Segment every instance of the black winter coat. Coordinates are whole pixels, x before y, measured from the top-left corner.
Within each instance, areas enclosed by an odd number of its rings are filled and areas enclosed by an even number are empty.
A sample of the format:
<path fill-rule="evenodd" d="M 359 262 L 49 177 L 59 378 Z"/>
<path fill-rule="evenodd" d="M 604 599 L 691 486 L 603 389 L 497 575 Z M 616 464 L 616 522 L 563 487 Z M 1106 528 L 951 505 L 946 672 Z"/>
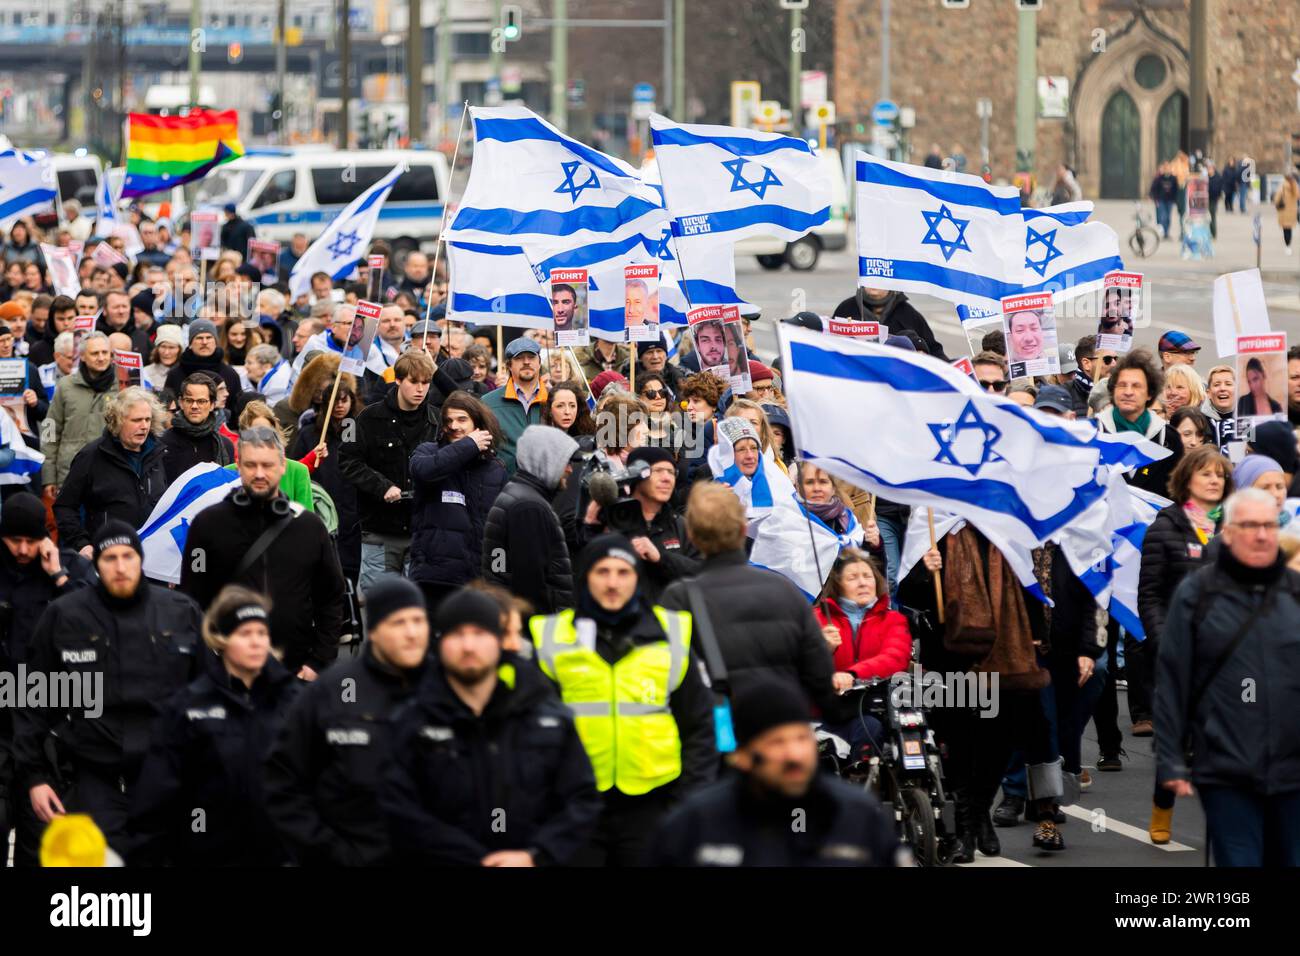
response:
<path fill-rule="evenodd" d="M 899 335 L 906 331 L 915 332 L 926 344 L 931 355 L 945 361 L 949 361 L 941 345 L 935 337 L 925 318 L 908 300 L 904 292 L 892 291 L 878 314 L 867 305 L 863 291 L 859 289 L 855 295 L 843 300 L 835 309 L 833 317 L 859 320 L 878 321 L 887 328 L 890 334 Z"/>
<path fill-rule="evenodd" d="M 290 852 L 301 865 L 377 866 L 391 861 L 388 827 L 378 802 L 385 769 L 390 765 L 394 710 L 414 693 L 424 669 L 404 673 L 377 661 L 368 643 L 359 657 L 340 662 L 307 686 L 290 710 L 266 764 L 264 780 L 267 812 Z"/>
<path fill-rule="evenodd" d="M 226 385 L 230 401 L 240 394 L 242 387 L 238 373 L 229 365 L 224 362 L 223 351 L 219 346 L 211 356 L 203 357 L 197 356 L 191 348 L 186 348 L 182 353 L 177 363 L 167 375 L 164 385 L 165 389 L 179 396 L 184 379 L 197 372 L 204 372 L 221 380 Z"/>
<path fill-rule="evenodd" d="M 451 689 L 440 666 L 431 664 L 414 698 L 401 707 L 394 718 L 392 755 L 379 796 L 388 821 L 396 860 L 431 866 L 477 866 L 486 855 L 501 850 L 535 850 L 537 862 L 564 865 L 590 841 L 602 804 L 589 760 L 568 708 L 531 662 L 506 658 L 504 662 L 512 672 L 513 687 L 501 678 L 481 715 L 475 715 Z"/>
<path fill-rule="evenodd" d="M 1145 532 L 1138 586 L 1138 609 L 1147 641 L 1155 647 L 1163 631 L 1171 602 L 1178 586 L 1186 576 L 1205 562 L 1209 546 L 1202 545 L 1182 505 L 1172 504 L 1159 512 Z"/>
<path fill-rule="evenodd" d="M 574 584 L 572 567 L 562 525 L 549 501 L 554 490 L 545 488 L 541 480 L 521 469 L 503 488 L 490 509 L 485 525 L 481 567 L 482 576 L 530 602 L 536 614 L 550 614 L 573 606 Z"/>
<path fill-rule="evenodd" d="M 39 784 L 61 783 L 44 750 L 47 739 L 54 737 L 61 760 L 92 767 L 103 774 L 133 782 L 149 746 L 154 721 L 170 696 L 203 673 L 209 652 L 200 638 L 202 612 L 192 600 L 180 592 L 142 582 L 134 599 L 124 601 L 111 598 L 101 585 L 84 588 L 53 602 L 42 615 L 32 639 L 29 672 L 69 672 L 80 675 L 102 674 L 101 715 L 87 716 L 88 708 L 65 710 L 28 707 L 15 712 L 15 757 L 23 792 Z"/>
<path fill-rule="evenodd" d="M 1229 786 L 1264 796 L 1300 792 L 1300 735 L 1296 728 L 1300 698 L 1300 573 L 1285 568 L 1281 555 L 1271 568 L 1258 571 L 1244 568 L 1222 547 L 1215 561 L 1187 576 L 1175 591 L 1157 655 L 1154 710 L 1157 782 L 1189 778 L 1196 787 Z M 1267 601 L 1244 639 L 1222 666 L 1193 712 L 1191 696 L 1207 682 L 1214 664 L 1226 650 L 1254 608 Z M 1194 757 L 1190 771 L 1185 762 L 1182 741 L 1189 728 Z"/>
<path fill-rule="evenodd" d="M 226 584 L 239 584 L 268 595 L 272 602 L 270 636 L 275 647 L 283 650 L 283 664 L 294 674 L 306 663 L 319 672 L 335 659 L 342 626 L 344 582 L 332 540 L 320 518 L 311 512 L 300 513 L 244 575 L 234 575 L 247 552 L 267 527 L 277 519 L 266 502 L 236 500 L 243 490 L 237 489 L 220 502 L 201 511 L 189 526 L 180 587 L 206 609 Z M 192 560 L 201 552 L 203 561 Z"/>
<path fill-rule="evenodd" d="M 639 525 L 631 528 L 617 530 L 630 538 L 647 537 L 660 554 L 658 562 L 643 560 L 641 566 L 641 586 L 643 595 L 650 604 L 658 603 L 663 592 L 673 581 L 699 573 L 703 563 L 700 555 L 688 538 L 684 517 L 669 505 L 662 508 L 652 521 L 645 522 L 643 516 Z M 584 525 L 585 539 L 583 543 L 606 530 L 604 526 L 594 528 Z"/>
<path fill-rule="evenodd" d="M 220 663 L 176 694 L 168 703 L 154 728 L 153 741 L 131 801 L 129 824 L 132 838 L 128 861 L 131 865 L 233 866 L 279 866 L 290 860 L 267 816 L 262 767 L 293 700 L 303 685 L 272 656 L 250 689 L 226 673 Z M 193 809 L 202 808 L 204 826 L 196 829 Z"/>
<path fill-rule="evenodd" d="M 71 549 L 60 547 L 60 565 L 69 575 L 61 587 L 56 587 L 53 580 L 42 568 L 39 557 L 26 565 L 18 564 L 7 547 L 0 549 L 0 671 L 11 671 L 13 666 L 28 659 L 32 639 L 41 615 L 55 599 L 95 584 L 98 580 L 93 564 Z M 9 708 L 0 708 L 5 713 L 11 712 Z"/>
<path fill-rule="evenodd" d="M 352 441 L 339 443 L 339 467 L 342 475 L 354 488 L 361 526 L 365 532 L 401 536 L 411 534 L 412 503 L 408 498 L 391 503 L 384 502 L 384 493 L 395 484 L 404 494 L 413 491 L 409 466 L 412 454 L 424 443 L 434 440 L 438 429 L 437 406 L 427 400 L 422 408 L 410 413 L 401 412 L 397 402 L 397 385 L 391 385 L 381 400 L 366 407 L 356 418 Z M 410 417 L 419 415 L 420 427 L 414 431 L 402 426 Z"/>
<path fill-rule="evenodd" d="M 320 485 L 329 494 L 335 505 L 338 517 L 337 550 L 339 562 L 345 575 L 355 581 L 360 571 L 361 525 L 356 487 L 343 477 L 340 458 L 341 433 L 330 433 L 327 439 L 328 456 L 320 462 L 312 475 L 312 480 Z M 320 443 L 320 415 L 300 428 L 288 452 L 289 457 L 300 461 Z"/>
<path fill-rule="evenodd" d="M 706 605 L 729 676 L 733 692 L 755 677 L 781 677 L 799 685 L 813 704 L 824 709 L 832 706 L 833 658 L 806 598 L 789 581 L 774 572 L 749 565 L 742 550 L 707 557 L 694 581 Z M 673 610 L 692 610 L 684 581 L 670 583 L 659 603 Z"/>
<path fill-rule="evenodd" d="M 815 776 L 808 793 L 797 799 L 786 799 L 758 792 L 744 774 L 732 774 L 688 798 L 664 819 L 650 844 L 652 865 L 678 867 L 712 866 L 779 867 L 885 867 L 895 865 L 898 842 L 892 820 L 875 797 L 822 771 Z M 799 810 L 806 827 L 794 829 L 790 823 Z"/>
<path fill-rule="evenodd" d="M 412 521 L 411 578 L 417 582 L 455 587 L 469 582 L 480 575 L 485 527 L 490 510 L 506 483 L 505 468 L 492 452 L 481 453 L 472 438 L 467 436 L 451 443 L 437 444 L 431 441 L 416 448 L 410 464 L 415 496 Z M 507 561 L 515 561 L 516 555 L 511 553 Z"/>
<path fill-rule="evenodd" d="M 169 485 L 190 468 L 201 463 L 209 462 L 224 466 L 235 461 L 234 445 L 216 430 L 201 438 L 193 438 L 173 426 L 160 436 L 159 443 L 163 450 L 164 474 Z"/>
<path fill-rule="evenodd" d="M 106 430 L 102 436 L 83 447 L 74 458 L 53 507 L 61 545 L 78 550 L 90 544 L 95 530 L 109 519 L 122 520 L 137 530 L 143 526 L 167 487 L 163 445 L 151 436 L 145 443 L 139 474 L 133 467 L 122 444 Z"/>

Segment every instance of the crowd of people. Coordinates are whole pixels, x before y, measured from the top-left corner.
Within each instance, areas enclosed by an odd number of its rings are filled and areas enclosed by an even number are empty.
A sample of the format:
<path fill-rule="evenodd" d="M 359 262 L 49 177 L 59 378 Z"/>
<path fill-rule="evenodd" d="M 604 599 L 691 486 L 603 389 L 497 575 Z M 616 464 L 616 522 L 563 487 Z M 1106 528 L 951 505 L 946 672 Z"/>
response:
<path fill-rule="evenodd" d="M 855 684 L 908 669 L 999 675 L 997 713 L 956 706 L 932 713 L 955 813 L 939 823 L 954 862 L 1001 853 L 997 829 L 1032 821 L 1034 847 L 1064 851 L 1063 810 L 1103 772 L 1124 771 L 1124 737 L 1156 737 L 1151 842 L 1170 841 L 1175 797 L 1199 793 L 1220 864 L 1300 863 L 1300 701 L 1294 651 L 1300 636 L 1300 452 L 1300 350 L 1290 353 L 1290 421 L 1240 428 L 1232 366 L 1197 370 L 1198 345 L 1181 332 L 1120 356 L 1083 337 L 1059 376 L 1011 384 L 1002 334 L 989 335 L 972 363 L 979 387 L 1061 418 L 1093 418 L 1104 432 L 1135 433 L 1172 453 L 1126 478 L 1171 500 L 1146 533 L 1139 595 L 1144 641 L 1109 620 L 1053 542 L 1033 554 L 1046 606 L 1020 587 L 1001 552 L 971 524 L 942 537 L 906 575 L 899 572 L 912 509 L 851 487 L 797 456 L 779 364 L 757 360 L 747 315 L 748 393 L 703 370 L 687 334 L 561 350 L 550 332 L 466 327 L 445 314 L 446 274 L 414 251 L 389 270 L 337 283 L 321 272 L 298 298 L 264 277 L 240 255 L 249 235 L 230 210 L 220 259 L 196 269 L 186 231 L 135 212 L 135 265 L 99 266 L 88 240 L 76 296 L 53 295 L 30 225 L 11 229 L 0 306 L 0 351 L 30 359 L 29 387 L 4 405 L 24 443 L 45 457 L 39 474 L 1 487 L 0 542 L 1 670 L 87 675 L 103 682 L 97 713 L 53 700 L 0 709 L 0 782 L 14 865 L 36 865 L 44 827 L 65 813 L 87 813 L 129 865 L 892 865 L 908 860 L 890 812 L 825 766 L 814 727 L 848 740 L 854 762 L 880 755 L 881 725 L 851 705 Z M 723 441 L 743 478 L 770 467 L 793 483 L 800 509 L 846 542 L 817 596 L 749 560 L 755 514 L 709 453 Z M 149 578 L 141 532 L 168 488 L 201 463 L 236 472 L 227 495 L 186 522 L 178 584 Z M 902 293 L 863 288 L 834 314 L 880 320 L 885 345 L 948 362 L 925 318 Z M 350 339 L 358 301 L 379 290 L 379 332 L 366 355 Z M 123 380 L 115 355 L 142 355 L 140 380 Z M 1092 721 L 1102 753 L 1085 767 L 1081 740 Z M 803 312 L 785 321 L 821 330 L 822 318 Z M 1132 725 L 1119 726 L 1119 690 L 1125 689 Z M 96 315 L 95 330 L 72 333 L 78 315 Z"/>

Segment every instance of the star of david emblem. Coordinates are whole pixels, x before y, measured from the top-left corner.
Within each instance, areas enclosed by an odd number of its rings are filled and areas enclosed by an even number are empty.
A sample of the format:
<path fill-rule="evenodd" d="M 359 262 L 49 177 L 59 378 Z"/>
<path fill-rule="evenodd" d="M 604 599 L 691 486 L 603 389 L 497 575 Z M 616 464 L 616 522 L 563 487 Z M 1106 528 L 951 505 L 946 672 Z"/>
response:
<path fill-rule="evenodd" d="M 671 251 L 671 228 L 666 226 L 659 240 L 656 248 L 650 251 L 654 256 L 662 261 L 674 261 L 674 257 Z"/>
<path fill-rule="evenodd" d="M 734 192 L 744 189 L 752 190 L 760 201 L 764 199 L 766 190 L 769 186 L 779 186 L 783 185 L 771 169 L 760 165 L 764 175 L 761 181 L 753 182 L 746 180 L 743 176 L 743 169 L 747 161 L 742 158 L 724 161 L 721 164 L 732 174 L 732 181 L 730 191 Z"/>
<path fill-rule="evenodd" d="M 956 219 L 946 204 L 941 204 L 939 212 L 921 211 L 929 229 L 922 241 L 922 245 L 931 244 L 939 246 L 946 261 L 950 261 L 954 253 L 959 250 L 972 251 L 965 240 L 965 232 L 970 220 Z M 946 222 L 951 224 L 956 230 L 956 238 L 951 240 L 945 239 L 938 228 Z"/>
<path fill-rule="evenodd" d="M 555 193 L 567 193 L 573 203 L 576 203 L 582 191 L 589 188 L 598 189 L 600 184 L 594 170 L 575 160 L 561 163 L 565 178 L 561 185 L 554 190 Z M 586 168 L 589 177 L 581 184 L 576 181 L 577 172 L 581 168 Z"/>
<path fill-rule="evenodd" d="M 993 448 L 1003 433 L 981 418 L 973 403 L 969 401 L 955 421 L 942 423 L 928 423 L 928 427 L 939 447 L 939 453 L 931 460 L 964 468 L 974 477 L 987 464 L 1004 460 Z M 969 441 L 961 442 L 960 449 L 953 448 L 959 443 L 962 432 L 980 432 L 982 437 L 977 461 L 971 453 L 974 449 Z"/>
<path fill-rule="evenodd" d="M 1027 227 L 1026 250 L 1033 245 L 1041 244 L 1046 250 L 1042 259 L 1035 261 L 1026 256 L 1026 267 L 1034 269 L 1040 277 L 1045 275 L 1047 268 L 1054 259 L 1061 257 L 1064 253 L 1055 245 L 1056 229 L 1041 233 L 1037 232 L 1033 227 Z"/>
<path fill-rule="evenodd" d="M 343 258 L 351 255 L 354 248 L 360 241 L 360 235 L 354 230 L 347 232 L 340 232 L 327 248 L 334 258 Z"/>

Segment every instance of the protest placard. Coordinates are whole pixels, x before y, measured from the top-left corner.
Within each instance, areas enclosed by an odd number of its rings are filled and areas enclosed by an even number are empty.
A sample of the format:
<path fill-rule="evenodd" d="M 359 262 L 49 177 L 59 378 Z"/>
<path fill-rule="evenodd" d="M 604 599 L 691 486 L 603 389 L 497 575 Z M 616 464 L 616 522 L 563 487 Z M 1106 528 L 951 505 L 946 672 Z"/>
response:
<path fill-rule="evenodd" d="M 1125 353 L 1131 350 L 1135 324 L 1141 316 L 1141 295 L 1143 279 L 1142 274 L 1116 271 L 1106 274 L 1103 279 L 1103 299 L 1097 334 L 1096 349 Z"/>
<path fill-rule="evenodd" d="M 659 280 L 659 264 L 637 264 L 624 266 L 625 303 L 624 324 L 627 342 L 653 341 L 659 338 L 658 294 Z"/>
<path fill-rule="evenodd" d="M 557 345 L 561 347 L 588 346 L 590 342 L 588 307 L 588 275 L 585 269 L 551 270 L 549 294 L 552 308 Z"/>
<path fill-rule="evenodd" d="M 1011 379 L 1059 373 L 1060 367 L 1054 306 L 1050 292 L 1008 296 L 1001 300 Z"/>

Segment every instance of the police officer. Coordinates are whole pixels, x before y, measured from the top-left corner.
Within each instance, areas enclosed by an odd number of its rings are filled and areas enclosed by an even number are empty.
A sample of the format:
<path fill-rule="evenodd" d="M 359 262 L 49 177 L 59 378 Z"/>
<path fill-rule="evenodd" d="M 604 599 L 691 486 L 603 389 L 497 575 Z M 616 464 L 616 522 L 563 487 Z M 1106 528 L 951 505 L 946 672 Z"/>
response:
<path fill-rule="evenodd" d="M 490 594 L 463 588 L 442 601 L 437 612 L 437 647 L 416 696 L 395 719 L 393 757 L 380 799 L 393 831 L 395 857 L 428 865 L 521 866 L 567 863 L 590 841 L 601 806 L 591 767 L 570 713 L 535 667 L 502 651 L 501 608 Z"/>
<path fill-rule="evenodd" d="M 422 594 L 414 584 L 394 575 L 379 575 L 366 592 L 367 639 L 359 656 L 336 664 L 309 685 L 292 707 L 267 763 L 264 782 L 268 811 L 280 836 L 300 865 L 379 865 L 390 861 L 389 832 L 378 802 L 378 787 L 390 758 L 391 718 L 396 706 L 411 696 L 425 671 L 430 630 Z"/>
<path fill-rule="evenodd" d="M 233 584 L 222 589 L 202 620 L 203 643 L 221 660 L 171 699 L 160 718 L 132 800 L 130 818 L 132 842 L 127 858 L 130 865 L 267 866 L 282 865 L 289 860 L 266 814 L 260 769 L 301 683 L 271 655 L 269 600 L 250 590 Z"/>
<path fill-rule="evenodd" d="M 27 661 L 32 636 L 42 613 L 54 599 L 95 583 L 93 566 L 73 550 L 58 548 L 47 535 L 45 507 L 38 497 L 22 491 L 6 500 L 0 514 L 0 631 L 0 671 L 17 675 L 17 666 Z M 5 846 L 9 828 L 16 828 L 15 865 L 37 866 L 41 824 L 23 795 L 16 796 L 12 745 L 14 725 L 12 708 L 0 706 L 0 810 L 7 808 L 7 823 L 0 822 L 0 846 Z"/>
<path fill-rule="evenodd" d="M 644 599 L 639 561 L 625 536 L 607 533 L 591 541 L 579 555 L 577 607 L 529 621 L 540 667 L 559 687 L 561 697 L 573 713 L 604 800 L 595 840 L 574 862 L 590 865 L 644 865 L 649 841 L 660 819 L 674 801 L 715 776 L 717 764 L 711 698 L 691 653 L 691 616 L 686 611 L 669 611 Z"/>
<path fill-rule="evenodd" d="M 17 711 L 15 745 L 18 770 L 36 815 L 44 824 L 66 811 L 91 814 L 112 847 L 125 847 L 129 798 L 150 740 L 152 726 L 166 700 L 201 673 L 207 653 L 200 641 L 202 615 L 197 605 L 182 593 L 148 583 L 142 574 L 143 549 L 135 530 L 125 523 L 110 519 L 97 528 L 91 544 L 99 583 L 56 599 L 42 614 L 33 637 L 28 672 L 65 677 L 58 683 L 68 694 L 57 694 L 43 706 L 24 706 Z"/>
<path fill-rule="evenodd" d="M 892 819 L 872 795 L 819 770 L 817 741 L 807 717 L 810 704 L 793 682 L 764 677 L 737 692 L 733 707 L 738 748 L 732 761 L 739 772 L 695 793 L 667 817 L 654 841 L 653 861 L 659 866 L 890 866 L 908 858 L 900 856 Z"/>

